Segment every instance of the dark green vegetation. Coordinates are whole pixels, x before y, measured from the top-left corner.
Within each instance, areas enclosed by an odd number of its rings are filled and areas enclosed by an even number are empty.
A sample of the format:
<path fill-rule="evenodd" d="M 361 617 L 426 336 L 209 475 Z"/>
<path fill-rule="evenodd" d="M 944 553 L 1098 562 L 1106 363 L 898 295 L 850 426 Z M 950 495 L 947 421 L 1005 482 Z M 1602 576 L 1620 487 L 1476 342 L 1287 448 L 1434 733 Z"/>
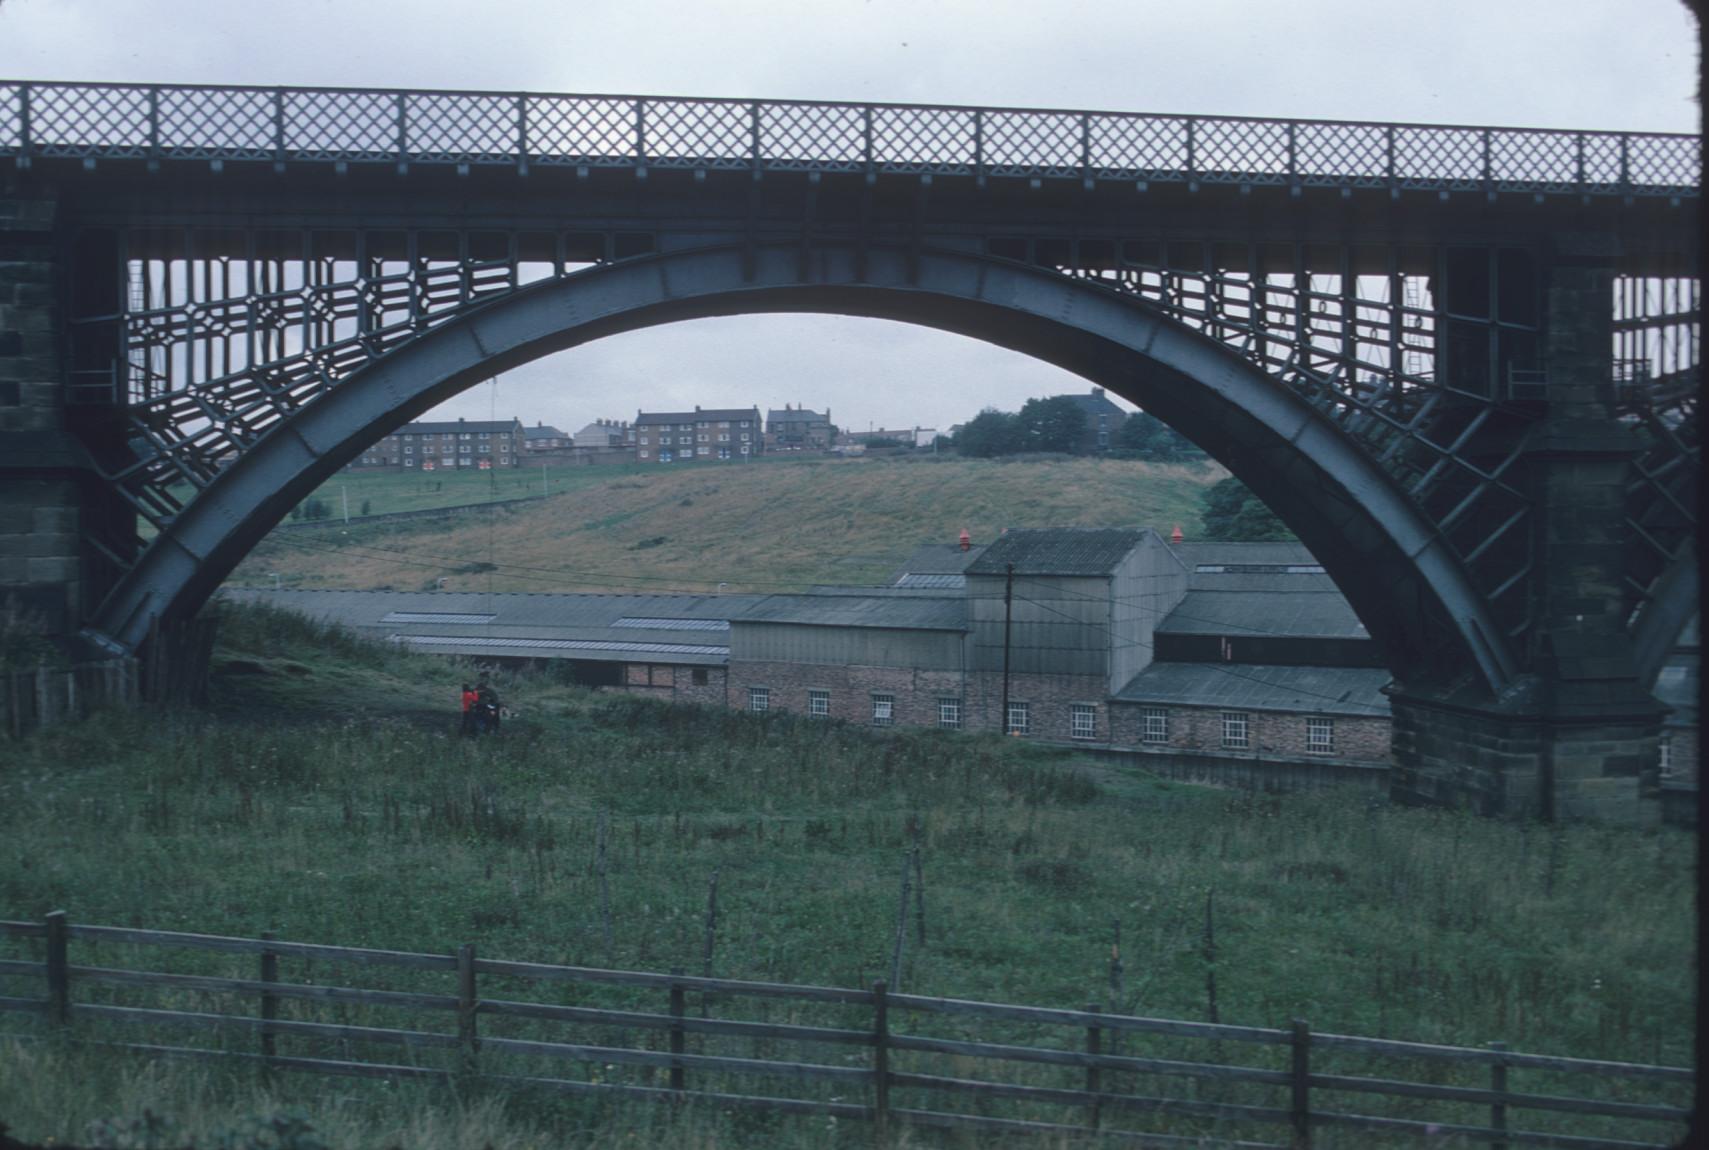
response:
<path fill-rule="evenodd" d="M 1047 399 L 1029 399 L 1018 413 L 1006 413 L 994 408 L 987 408 L 963 426 L 954 439 L 954 447 L 963 454 L 977 459 L 1029 452 L 1075 453 L 1081 450 L 1081 441 L 1086 429 L 1086 415 L 1072 397 L 1059 396 Z"/>
<path fill-rule="evenodd" d="M 1203 515 L 1203 539 L 1251 542 L 1292 541 L 1295 537 L 1275 514 L 1248 488 L 1237 479 L 1229 477 L 1215 484 L 1206 491 Z"/>
<path fill-rule="evenodd" d="M 1270 798 L 1184 787 L 1015 740 L 894 732 L 682 708 L 509 676 L 499 685 L 521 715 L 501 743 L 466 744 L 451 737 L 460 667 L 375 646 L 268 611 L 227 615 L 209 714 L 113 714 L 0 749 L 0 915 L 31 919 L 61 907 L 76 921 L 247 935 L 271 928 L 285 939 L 440 952 L 474 941 L 483 956 L 653 969 L 700 967 L 707 879 L 719 869 L 718 975 L 861 986 L 888 973 L 900 854 L 920 828 L 931 941 L 909 952 L 902 981 L 910 992 L 1076 1007 L 1090 1001 L 1154 1016 L 1206 1019 L 1205 897 L 1215 890 L 1217 1011 L 1223 1022 L 1276 1026 L 1303 1016 L 1318 1030 L 1475 1045 L 1498 1037 L 1521 1051 L 1691 1064 L 1693 836 L 1679 831 L 1519 827 L 1450 814 L 1397 810 L 1336 793 Z M 25 1138 L 75 1140 L 92 1119 L 166 1113 L 205 1141 L 248 1116 L 296 1106 L 336 1145 L 827 1145 L 839 1141 L 819 1122 L 748 1128 L 654 1112 L 283 1075 L 272 1083 L 216 1068 L 106 1060 L 74 1049 L 0 1044 L 0 1111 Z M 593 851 L 600 811 L 610 819 L 611 944 L 605 943 Z M 1126 966 L 1123 1000 L 1111 1001 L 1107 969 L 1113 922 L 1121 922 Z"/>

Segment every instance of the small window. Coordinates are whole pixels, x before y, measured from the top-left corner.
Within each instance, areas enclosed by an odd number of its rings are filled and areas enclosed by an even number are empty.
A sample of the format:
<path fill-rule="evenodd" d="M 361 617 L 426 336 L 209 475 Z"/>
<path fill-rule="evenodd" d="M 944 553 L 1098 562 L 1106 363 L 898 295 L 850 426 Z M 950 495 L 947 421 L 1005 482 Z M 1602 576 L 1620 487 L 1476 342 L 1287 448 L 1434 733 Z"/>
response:
<path fill-rule="evenodd" d="M 962 725 L 960 699 L 951 697 L 940 697 L 938 701 L 939 717 L 939 726 L 943 729 L 960 729 Z"/>
<path fill-rule="evenodd" d="M 1163 708 L 1146 707 L 1142 711 L 1143 728 L 1142 733 L 1142 742 L 1152 744 L 1168 743 L 1168 711 Z"/>
<path fill-rule="evenodd" d="M 413 445 L 406 445 L 404 448 L 404 452 L 407 456 L 414 453 L 414 449 Z"/>
<path fill-rule="evenodd" d="M 468 444 L 462 444 L 459 448 L 460 453 L 465 454 L 471 454 L 471 446 Z"/>
<path fill-rule="evenodd" d="M 893 725 L 894 717 L 894 696 L 890 694 L 872 694 L 873 716 L 872 723 L 876 726 L 888 726 Z"/>
<path fill-rule="evenodd" d="M 650 458 L 650 452 L 644 449 L 639 451 L 639 458 L 644 459 Z"/>
<path fill-rule="evenodd" d="M 830 692 L 826 690 L 815 690 L 808 690 L 808 714 L 813 717 L 828 717 L 830 713 Z"/>
<path fill-rule="evenodd" d="M 1658 743 L 1658 759 L 1660 774 L 1663 779 L 1673 777 L 1678 771 L 1674 758 L 1672 744 L 1673 738 L 1671 734 L 1664 733 L 1660 737 Z"/>
<path fill-rule="evenodd" d="M 747 443 L 750 439 L 750 435 L 744 432 L 740 434 L 740 440 Z"/>
<path fill-rule="evenodd" d="M 491 438 L 491 433 L 479 433 L 479 438 L 483 440 L 487 440 Z"/>
<path fill-rule="evenodd" d="M 1077 739 L 1093 739 L 1096 734 L 1096 710 L 1093 704 L 1071 704 L 1071 737 Z"/>
<path fill-rule="evenodd" d="M 749 711 L 756 713 L 769 711 L 769 697 L 770 693 L 768 687 L 748 687 Z"/>
<path fill-rule="evenodd" d="M 1008 705 L 1007 726 L 1007 733 L 1013 735 L 1030 735 L 1030 708 L 1028 703 L 1022 702 L 1012 702 Z"/>
<path fill-rule="evenodd" d="M 468 440 L 472 439 L 472 433 L 461 433 L 459 438 L 463 440 Z"/>
<path fill-rule="evenodd" d="M 691 681 L 694 686 L 706 686 L 709 682 L 709 671 L 705 668 L 691 668 Z"/>
<path fill-rule="evenodd" d="M 1312 754 L 1331 754 L 1334 750 L 1334 725 L 1332 719 L 1327 718 L 1307 717 L 1306 722 L 1306 751 Z"/>
<path fill-rule="evenodd" d="M 1248 714 L 1240 712 L 1222 712 L 1223 737 L 1222 746 L 1228 749 L 1245 749 L 1249 746 L 1248 731 Z"/>

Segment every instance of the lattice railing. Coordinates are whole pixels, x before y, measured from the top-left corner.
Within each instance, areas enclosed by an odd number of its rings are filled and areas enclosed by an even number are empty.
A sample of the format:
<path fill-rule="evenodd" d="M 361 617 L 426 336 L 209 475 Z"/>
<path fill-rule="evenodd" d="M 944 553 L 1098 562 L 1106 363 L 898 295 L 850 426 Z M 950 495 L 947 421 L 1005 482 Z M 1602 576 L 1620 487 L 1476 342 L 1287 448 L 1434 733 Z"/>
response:
<path fill-rule="evenodd" d="M 336 162 L 894 172 L 1203 183 L 1697 196 L 1700 171 L 1698 139 L 1681 135 L 959 107 L 475 92 L 70 84 L 0 81 L 0 154 L 26 164 L 34 158 Z"/>

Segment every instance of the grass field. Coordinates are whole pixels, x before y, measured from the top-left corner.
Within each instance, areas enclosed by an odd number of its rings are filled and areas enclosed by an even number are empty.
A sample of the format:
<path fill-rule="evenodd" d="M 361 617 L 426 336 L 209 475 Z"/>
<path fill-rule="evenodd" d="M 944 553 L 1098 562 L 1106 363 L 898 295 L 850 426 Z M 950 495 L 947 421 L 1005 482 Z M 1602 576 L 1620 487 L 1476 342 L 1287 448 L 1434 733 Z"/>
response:
<path fill-rule="evenodd" d="M 301 587 L 535 591 L 706 591 L 722 583 L 731 591 L 795 590 L 814 583 L 874 581 L 888 572 L 921 541 L 953 542 L 965 526 L 977 541 L 989 541 L 1005 526 L 1079 525 L 1147 525 L 1165 532 L 1178 523 L 1191 537 L 1198 529 L 1202 491 L 1225 474 L 1212 465 L 1167 465 L 1092 459 L 997 461 L 897 457 L 871 460 L 791 459 L 747 465 L 563 469 L 549 473 L 552 497 L 523 506 L 441 520 L 327 526 L 324 530 L 276 532 L 252 552 L 231 578 L 236 585 Z M 538 494 L 539 472 L 445 476 L 444 480 L 392 474 L 353 474 L 323 488 L 319 497 L 339 513 L 344 485 L 355 510 L 365 498 L 377 512 Z"/>
<path fill-rule="evenodd" d="M 1052 749 L 940 732 L 877 733 L 836 724 L 663 706 L 522 677 L 501 684 L 522 715 L 501 743 L 468 744 L 451 737 L 457 668 L 257 609 L 228 613 L 208 713 L 115 713 L 4 747 L 0 779 L 0 915 L 30 919 L 61 907 L 76 921 L 247 935 L 272 928 L 284 939 L 443 952 L 472 941 L 484 956 L 648 969 L 699 968 L 708 876 L 721 873 L 715 973 L 731 977 L 860 986 L 888 973 L 898 858 L 919 828 L 929 901 L 930 945 L 909 952 L 902 981 L 909 992 L 1075 1007 L 1089 1001 L 1148 1015 L 1203 1020 L 1208 1010 L 1202 931 L 1207 893 L 1215 891 L 1218 1009 L 1222 1022 L 1274 1026 L 1304 1016 L 1319 1030 L 1472 1045 L 1500 1038 L 1520 1050 L 1690 1066 L 1692 1060 L 1694 835 L 1674 830 L 1521 827 L 1448 813 L 1392 809 L 1339 793 L 1266 798 L 1174 785 Z M 69 1049 L 0 1043 L 0 1112 L 22 1138 L 79 1140 L 93 1121 L 165 1114 L 203 1145 L 251 1115 L 298 1109 L 336 1146 L 856 1146 L 805 1121 L 767 1126 L 511 1096 L 127 1062 Z M 592 850 L 601 811 L 610 819 L 612 939 L 605 942 Z M 1128 969 L 1122 1001 L 1109 999 L 1108 963 L 1113 923 L 1121 923 Z"/>

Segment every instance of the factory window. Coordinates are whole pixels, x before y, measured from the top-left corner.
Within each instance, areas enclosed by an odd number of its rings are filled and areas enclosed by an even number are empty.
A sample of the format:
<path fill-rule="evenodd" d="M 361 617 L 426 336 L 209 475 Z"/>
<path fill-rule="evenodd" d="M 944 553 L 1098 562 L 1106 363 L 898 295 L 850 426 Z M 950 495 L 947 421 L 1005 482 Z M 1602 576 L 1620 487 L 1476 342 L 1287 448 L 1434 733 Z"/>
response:
<path fill-rule="evenodd" d="M 769 711 L 769 687 L 748 687 L 749 711 L 756 713 Z"/>
<path fill-rule="evenodd" d="M 1222 715 L 1222 746 L 1227 749 L 1243 749 L 1249 746 L 1248 731 L 1248 713 L 1224 711 Z"/>
<path fill-rule="evenodd" d="M 1006 733 L 1013 735 L 1030 735 L 1030 711 L 1029 704 L 1024 702 L 1010 702 L 1008 708 Z"/>
<path fill-rule="evenodd" d="M 1146 743 L 1159 744 L 1168 742 L 1168 713 L 1166 709 L 1147 707 L 1142 710 L 1143 729 L 1142 734 L 1142 741 Z"/>
<path fill-rule="evenodd" d="M 815 717 L 828 717 L 830 713 L 830 692 L 826 690 L 808 690 L 808 715 Z"/>
<path fill-rule="evenodd" d="M 1076 739 L 1093 739 L 1096 733 L 1096 713 L 1095 706 L 1090 704 L 1071 704 L 1071 736 Z"/>
<path fill-rule="evenodd" d="M 962 724 L 961 717 L 961 704 L 959 698 L 947 697 L 938 698 L 939 719 L 939 726 L 943 729 L 960 729 Z"/>
<path fill-rule="evenodd" d="M 872 721 L 874 726 L 888 726 L 893 725 L 894 717 L 894 696 L 890 694 L 882 694 L 876 693 L 872 695 L 873 717 Z"/>
<path fill-rule="evenodd" d="M 1334 749 L 1334 728 L 1332 719 L 1311 717 L 1306 719 L 1306 751 L 1312 754 L 1331 754 Z"/>

